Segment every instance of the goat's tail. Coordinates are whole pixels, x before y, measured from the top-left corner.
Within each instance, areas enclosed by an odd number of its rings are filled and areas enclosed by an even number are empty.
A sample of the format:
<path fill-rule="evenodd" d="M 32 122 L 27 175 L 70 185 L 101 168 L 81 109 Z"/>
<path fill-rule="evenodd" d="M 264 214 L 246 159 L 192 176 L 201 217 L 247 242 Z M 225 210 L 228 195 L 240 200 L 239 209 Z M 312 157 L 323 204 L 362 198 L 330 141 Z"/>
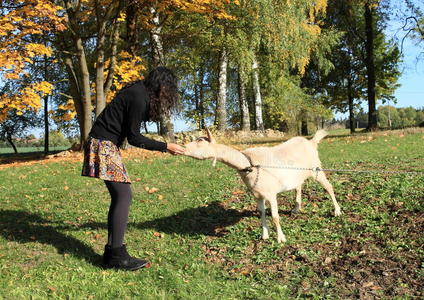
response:
<path fill-rule="evenodd" d="M 328 131 L 327 133 L 326 131 L 321 129 L 316 132 L 314 136 L 311 140 L 311 141 L 317 145 L 324 137 L 328 135 Z"/>

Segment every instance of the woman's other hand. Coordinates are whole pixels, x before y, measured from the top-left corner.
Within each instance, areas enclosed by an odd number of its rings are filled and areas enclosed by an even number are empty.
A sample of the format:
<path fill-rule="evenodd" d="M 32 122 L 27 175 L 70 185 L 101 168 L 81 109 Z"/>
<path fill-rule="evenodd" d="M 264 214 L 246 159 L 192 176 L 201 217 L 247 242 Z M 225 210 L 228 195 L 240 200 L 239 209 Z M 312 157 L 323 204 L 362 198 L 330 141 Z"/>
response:
<path fill-rule="evenodd" d="M 171 143 L 167 143 L 167 149 L 170 153 L 175 155 L 178 154 L 184 154 L 184 153 L 186 149 L 183 147 L 177 144 Z"/>

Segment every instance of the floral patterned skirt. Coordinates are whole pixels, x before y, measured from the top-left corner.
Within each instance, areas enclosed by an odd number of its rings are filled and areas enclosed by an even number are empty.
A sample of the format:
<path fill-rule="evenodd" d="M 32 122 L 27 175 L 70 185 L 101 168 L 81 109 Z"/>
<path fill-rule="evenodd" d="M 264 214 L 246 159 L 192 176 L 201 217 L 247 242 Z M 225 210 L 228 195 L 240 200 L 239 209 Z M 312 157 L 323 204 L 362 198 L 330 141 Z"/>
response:
<path fill-rule="evenodd" d="M 123 164 L 119 148 L 111 141 L 98 139 L 89 137 L 84 146 L 84 159 L 82 172 L 82 176 L 94 177 L 109 181 L 131 183 L 131 181 L 124 165 Z"/>

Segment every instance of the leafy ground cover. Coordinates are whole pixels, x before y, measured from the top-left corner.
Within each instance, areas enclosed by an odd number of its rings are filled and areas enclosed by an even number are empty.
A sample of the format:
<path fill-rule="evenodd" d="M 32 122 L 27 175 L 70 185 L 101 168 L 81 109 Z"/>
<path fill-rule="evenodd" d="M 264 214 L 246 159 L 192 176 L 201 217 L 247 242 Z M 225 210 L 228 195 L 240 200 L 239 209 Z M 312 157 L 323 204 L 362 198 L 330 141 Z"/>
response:
<path fill-rule="evenodd" d="M 262 299 L 308 298 L 348 299 L 397 298 L 423 298 L 424 253 L 423 246 L 424 210 L 424 176 L 408 174 L 350 173 L 333 172 L 329 176 L 344 214 L 337 218 L 331 216 L 332 208 L 331 202 L 321 187 L 312 180 L 308 181 L 303 190 L 304 213 L 290 214 L 294 204 L 294 192 L 286 192 L 278 196 L 282 228 L 288 240 L 286 244 L 277 244 L 274 229 L 268 241 L 260 240 L 260 222 L 253 198 L 245 189 L 234 170 L 220 164 L 213 168 L 211 162 L 138 151 L 127 151 L 125 161 L 133 182 L 134 197 L 126 240 L 131 253 L 152 260 L 152 268 L 135 272 L 104 270 L 100 264 L 106 233 L 105 218 L 109 202 L 108 195 L 102 181 L 80 177 L 80 156 L 0 166 L 0 286 L 0 299 L 43 299 L 47 298 L 94 299 Z M 330 136 L 321 143 L 319 150 L 324 167 L 331 168 L 367 170 L 424 170 L 424 135 L 422 131 L 400 131 L 391 133 Z"/>

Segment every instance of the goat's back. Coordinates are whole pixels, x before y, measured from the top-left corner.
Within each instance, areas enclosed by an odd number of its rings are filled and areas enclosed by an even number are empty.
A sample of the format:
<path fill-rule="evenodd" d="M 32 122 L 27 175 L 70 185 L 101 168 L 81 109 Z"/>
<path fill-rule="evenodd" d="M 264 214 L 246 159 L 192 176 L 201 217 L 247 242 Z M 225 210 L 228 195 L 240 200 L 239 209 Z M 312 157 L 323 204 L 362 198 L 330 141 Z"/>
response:
<path fill-rule="evenodd" d="M 320 167 L 320 163 L 317 149 L 315 143 L 302 137 L 294 137 L 283 143 L 272 147 L 257 147 L 244 150 L 243 153 L 250 158 L 252 164 L 268 165 L 275 166 L 283 165 L 287 166 L 310 167 Z"/>
<path fill-rule="evenodd" d="M 253 194 L 270 193 L 277 193 L 293 189 L 302 184 L 306 178 L 313 176 L 313 171 L 309 170 L 302 170 L 302 168 L 309 168 L 321 167 L 321 165 L 316 147 L 316 143 L 308 140 L 302 137 L 295 137 L 279 145 L 272 147 L 259 147 L 246 149 L 242 152 L 251 160 L 252 165 L 262 165 L 264 172 L 260 173 L 259 181 L 257 178 L 257 170 L 249 174 L 242 176 L 245 183 L 252 188 Z"/>

